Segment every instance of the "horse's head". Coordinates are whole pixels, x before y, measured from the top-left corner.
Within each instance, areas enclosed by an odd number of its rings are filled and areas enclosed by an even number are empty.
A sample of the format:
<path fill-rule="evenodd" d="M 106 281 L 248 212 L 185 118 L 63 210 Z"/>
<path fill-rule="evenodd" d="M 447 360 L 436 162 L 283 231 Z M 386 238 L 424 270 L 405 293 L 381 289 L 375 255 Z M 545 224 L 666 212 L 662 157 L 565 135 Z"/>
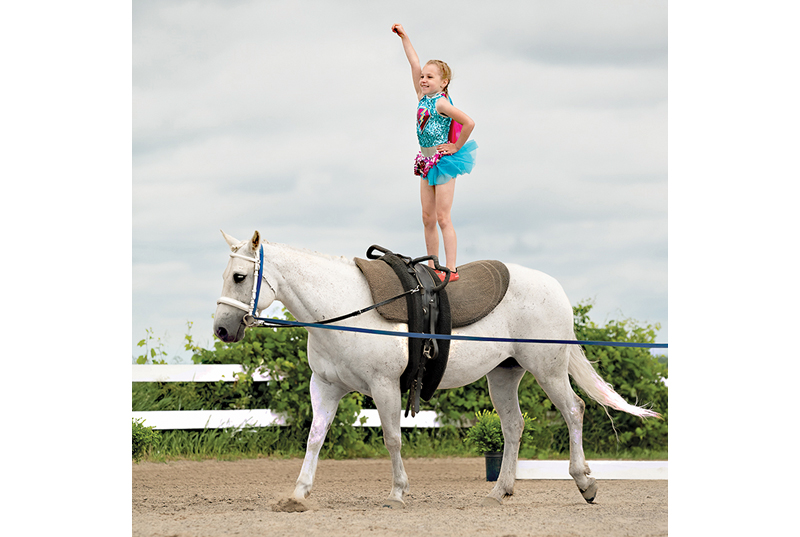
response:
<path fill-rule="evenodd" d="M 263 273 L 263 249 L 259 232 L 255 231 L 253 237 L 248 241 L 239 241 L 226 233 L 222 233 L 231 250 L 230 259 L 223 275 L 223 284 L 222 295 L 218 300 L 213 326 L 215 335 L 224 342 L 238 342 L 244 337 L 246 326 L 243 318 L 247 313 L 257 317 L 258 312 L 269 306 L 276 298 L 275 290 L 270 284 Z"/>

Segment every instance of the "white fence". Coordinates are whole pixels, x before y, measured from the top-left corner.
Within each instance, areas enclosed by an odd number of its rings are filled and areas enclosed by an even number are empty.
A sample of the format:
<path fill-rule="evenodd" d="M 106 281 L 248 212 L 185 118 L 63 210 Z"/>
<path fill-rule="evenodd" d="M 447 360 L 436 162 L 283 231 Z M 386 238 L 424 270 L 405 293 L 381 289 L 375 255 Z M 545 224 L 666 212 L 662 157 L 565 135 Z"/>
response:
<path fill-rule="evenodd" d="M 144 419 L 144 425 L 160 430 L 182 429 L 227 428 L 232 427 L 237 428 L 246 426 L 261 427 L 276 425 L 286 425 L 282 417 L 268 409 L 249 409 L 247 410 L 191 410 L 169 411 L 144 411 L 131 413 L 134 419 Z M 220 381 L 233 382 L 243 371 L 242 365 L 226 364 L 204 364 L 200 365 L 132 365 L 132 382 L 215 382 Z M 399 409 L 401 416 L 401 427 L 435 428 L 441 426 L 434 411 L 421 411 L 414 417 L 403 417 L 403 411 Z M 359 418 L 353 426 L 380 427 L 381 423 L 377 409 L 365 409 L 360 412 Z M 253 373 L 254 382 L 265 382 L 270 380 L 269 376 Z M 362 416 L 366 421 L 360 424 Z"/>
<path fill-rule="evenodd" d="M 267 409 L 245 410 L 199 410 L 133 412 L 133 418 L 145 420 L 144 424 L 161 430 L 241 427 L 245 426 L 264 427 L 284 424 L 283 418 Z M 132 365 L 132 382 L 215 382 L 221 380 L 231 382 L 235 380 L 237 375 L 243 373 L 242 365 Z M 668 479 L 668 461 L 587 461 L 593 470 L 593 477 L 604 479 Z M 568 467 L 569 461 L 529 461 L 519 460 L 517 470 L 516 479 L 569 479 Z M 402 417 L 403 411 L 399 410 L 401 414 L 401 427 L 440 428 L 435 411 L 422 411 L 414 417 Z M 360 412 L 359 417 L 367 418 L 363 424 L 357 422 L 354 426 L 380 427 L 381 423 L 376 409 L 365 409 Z M 269 377 L 254 373 L 253 380 L 257 382 L 270 381 Z"/>

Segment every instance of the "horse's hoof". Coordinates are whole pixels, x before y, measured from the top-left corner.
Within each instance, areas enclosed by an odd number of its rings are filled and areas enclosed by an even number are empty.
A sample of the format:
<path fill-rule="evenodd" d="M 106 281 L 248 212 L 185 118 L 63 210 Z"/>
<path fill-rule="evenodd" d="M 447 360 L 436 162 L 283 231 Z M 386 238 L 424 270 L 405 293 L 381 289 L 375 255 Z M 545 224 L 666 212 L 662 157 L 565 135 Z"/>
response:
<path fill-rule="evenodd" d="M 401 501 L 388 499 L 384 503 L 382 507 L 392 509 L 404 509 L 405 507 L 405 503 Z"/>
<path fill-rule="evenodd" d="M 502 502 L 499 500 L 490 496 L 487 496 L 482 500 L 481 505 L 483 507 L 498 507 L 502 506 Z"/>
<path fill-rule="evenodd" d="M 588 503 L 593 504 L 597 493 L 598 488 L 598 484 L 594 478 L 589 478 L 592 480 L 586 490 L 579 489 L 583 497 Z"/>

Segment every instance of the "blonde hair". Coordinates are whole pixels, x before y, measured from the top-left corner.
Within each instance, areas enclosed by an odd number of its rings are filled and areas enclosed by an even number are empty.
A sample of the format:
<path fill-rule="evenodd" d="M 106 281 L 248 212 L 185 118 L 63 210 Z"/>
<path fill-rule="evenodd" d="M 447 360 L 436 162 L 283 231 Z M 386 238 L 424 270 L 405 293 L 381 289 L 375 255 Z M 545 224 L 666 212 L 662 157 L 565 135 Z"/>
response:
<path fill-rule="evenodd" d="M 435 65 L 439 69 L 442 79 L 447 80 L 447 84 L 443 90 L 444 94 L 449 97 L 449 84 L 452 80 L 452 71 L 448 65 L 448 64 L 443 61 L 439 60 L 429 60 L 425 65 Z"/>

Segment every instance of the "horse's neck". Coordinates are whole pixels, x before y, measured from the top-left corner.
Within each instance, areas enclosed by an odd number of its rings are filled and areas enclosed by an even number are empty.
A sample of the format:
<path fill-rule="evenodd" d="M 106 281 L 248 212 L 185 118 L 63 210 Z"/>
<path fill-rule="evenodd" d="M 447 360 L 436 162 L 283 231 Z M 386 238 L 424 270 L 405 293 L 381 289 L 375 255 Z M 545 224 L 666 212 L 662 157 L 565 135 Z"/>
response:
<path fill-rule="evenodd" d="M 278 299 L 300 322 L 310 322 L 332 318 L 363 306 L 363 291 L 366 287 L 359 270 L 353 261 L 340 257 L 338 258 L 279 244 L 271 244 L 268 253 L 265 249 L 265 259 L 276 269 L 278 282 Z"/>

